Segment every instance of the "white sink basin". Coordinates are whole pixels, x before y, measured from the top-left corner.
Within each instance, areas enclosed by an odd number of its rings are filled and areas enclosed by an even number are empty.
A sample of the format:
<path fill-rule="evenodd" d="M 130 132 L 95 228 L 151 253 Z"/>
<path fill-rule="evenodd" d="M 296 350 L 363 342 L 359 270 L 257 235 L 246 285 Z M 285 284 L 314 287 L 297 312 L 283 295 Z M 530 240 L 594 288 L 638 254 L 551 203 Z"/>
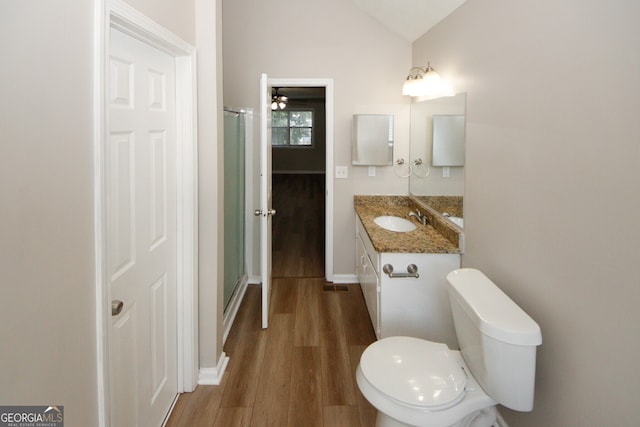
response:
<path fill-rule="evenodd" d="M 444 217 L 448 218 L 446 219 L 452 222 L 458 226 L 462 228 L 464 227 L 464 221 L 462 217 L 446 216 Z"/>
<path fill-rule="evenodd" d="M 408 220 L 400 217 L 392 216 L 380 216 L 375 218 L 374 217 L 374 222 L 379 226 L 387 230 L 397 232 L 407 232 L 412 231 L 416 228 L 415 224 Z"/>

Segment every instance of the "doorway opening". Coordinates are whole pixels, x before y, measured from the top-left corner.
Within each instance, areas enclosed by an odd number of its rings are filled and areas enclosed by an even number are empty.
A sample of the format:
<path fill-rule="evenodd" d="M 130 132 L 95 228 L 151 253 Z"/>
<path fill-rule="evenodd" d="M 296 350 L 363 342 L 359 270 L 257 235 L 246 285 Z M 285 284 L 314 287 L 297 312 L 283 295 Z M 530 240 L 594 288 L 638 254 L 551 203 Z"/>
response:
<path fill-rule="evenodd" d="M 287 97 L 286 105 L 281 105 L 272 112 L 272 176 L 273 206 L 277 213 L 273 219 L 272 278 L 312 277 L 325 277 L 325 239 L 326 183 L 327 129 L 326 122 L 326 87 L 274 86 L 272 94 Z"/>

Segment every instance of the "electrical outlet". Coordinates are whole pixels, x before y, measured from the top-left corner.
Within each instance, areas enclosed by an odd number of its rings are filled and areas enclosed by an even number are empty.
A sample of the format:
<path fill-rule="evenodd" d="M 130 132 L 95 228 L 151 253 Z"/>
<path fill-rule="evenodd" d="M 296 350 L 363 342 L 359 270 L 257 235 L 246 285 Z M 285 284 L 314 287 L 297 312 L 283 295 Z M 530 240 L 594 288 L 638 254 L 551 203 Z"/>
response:
<path fill-rule="evenodd" d="M 368 176 L 371 177 L 377 176 L 376 175 L 376 167 L 374 166 L 369 166 L 368 169 Z"/>
<path fill-rule="evenodd" d="M 339 179 L 344 179 L 348 178 L 348 167 L 346 166 L 336 166 L 335 175 L 336 178 Z"/>
<path fill-rule="evenodd" d="M 443 167 L 442 172 L 442 176 L 446 178 L 450 177 L 450 168 L 448 167 Z"/>

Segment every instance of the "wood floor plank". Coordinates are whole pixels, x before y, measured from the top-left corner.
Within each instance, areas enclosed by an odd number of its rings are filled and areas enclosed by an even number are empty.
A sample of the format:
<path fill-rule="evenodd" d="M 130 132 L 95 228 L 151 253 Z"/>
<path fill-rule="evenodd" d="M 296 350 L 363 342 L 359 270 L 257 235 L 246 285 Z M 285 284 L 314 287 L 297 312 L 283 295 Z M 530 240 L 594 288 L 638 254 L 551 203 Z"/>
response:
<path fill-rule="evenodd" d="M 253 409 L 249 407 L 234 407 L 232 408 L 221 408 L 219 413 L 215 421 L 215 424 L 207 424 L 216 427 L 246 427 L 250 425 Z"/>
<path fill-rule="evenodd" d="M 248 334 L 261 329 L 261 313 L 260 309 L 261 297 L 261 286 L 257 285 L 248 285 L 242 302 L 240 306 L 233 326 L 230 331 L 224 346 L 224 351 L 230 356 L 242 351 L 247 342 Z M 232 370 L 236 359 L 235 357 L 230 357 L 229 363 L 227 369 L 228 371 Z"/>
<path fill-rule="evenodd" d="M 294 313 L 297 306 L 296 301 L 298 290 L 299 280 L 295 278 L 275 278 L 272 280 L 271 309 L 271 314 L 284 313 Z"/>
<path fill-rule="evenodd" d="M 291 384 L 291 398 L 289 407 L 288 420 L 287 426 L 292 427 L 302 426 L 311 427 L 322 427 L 322 399 L 320 353 L 318 347 L 294 347 L 293 352 Z"/>
<path fill-rule="evenodd" d="M 256 392 L 264 359 L 266 343 L 266 331 L 253 331 L 245 335 L 245 346 L 238 346 L 237 351 L 229 354 L 230 360 L 229 365 L 231 368 L 227 374 L 229 377 L 229 383 L 223 397 L 222 407 L 253 406 L 255 400 Z"/>
<path fill-rule="evenodd" d="M 221 386 L 206 386 L 200 385 L 191 393 L 185 393 L 181 395 L 170 418 L 164 426 L 169 427 L 196 426 L 212 426 L 219 411 L 226 380 L 224 377 Z"/>
<path fill-rule="evenodd" d="M 298 287 L 296 305 L 296 312 L 294 336 L 294 346 L 320 346 L 319 330 L 320 328 L 319 321 L 318 297 L 323 284 L 325 283 L 323 279 L 308 279 L 298 281 Z"/>
<path fill-rule="evenodd" d="M 253 406 L 265 352 L 267 336 L 267 332 L 261 328 L 260 315 L 261 287 L 252 285 L 247 288 L 244 300 L 240 308 L 234 325 L 225 344 L 225 352 L 230 358 L 226 374 L 229 378 L 229 385 L 225 391 L 222 403 L 222 407 Z"/>
<path fill-rule="evenodd" d="M 193 393 L 182 393 L 178 398 L 164 427 L 177 427 L 181 425 L 181 421 L 185 415 L 184 414 L 184 410 L 189 403 L 195 401 L 190 399 L 188 395 L 190 395 Z"/>
<path fill-rule="evenodd" d="M 325 210 L 324 206 L 325 196 L 325 174 L 274 174 L 272 179 L 273 195 L 273 206 L 277 213 L 273 219 L 272 274 L 274 278 L 283 277 L 324 277 Z"/>
<path fill-rule="evenodd" d="M 325 405 L 356 405 L 355 392 L 351 375 L 349 356 L 342 321 L 339 298 L 342 296 L 338 293 L 324 292 L 320 294 L 319 310 L 320 314 L 321 363 L 323 383 L 323 401 Z"/>
<path fill-rule="evenodd" d="M 325 406 L 323 412 L 324 426 L 329 427 L 356 427 L 360 426 L 357 408 L 353 406 Z"/>
<path fill-rule="evenodd" d="M 344 321 L 343 323 L 345 331 L 346 341 L 348 345 L 355 345 L 370 344 L 375 341 L 375 335 L 368 313 L 361 289 L 358 284 L 345 285 L 349 289 L 340 299 L 342 317 Z"/>
<path fill-rule="evenodd" d="M 274 314 L 270 320 L 265 356 L 257 391 L 251 423 L 252 426 L 285 426 L 287 422 L 289 406 L 291 382 L 293 339 L 294 318 L 292 314 Z"/>

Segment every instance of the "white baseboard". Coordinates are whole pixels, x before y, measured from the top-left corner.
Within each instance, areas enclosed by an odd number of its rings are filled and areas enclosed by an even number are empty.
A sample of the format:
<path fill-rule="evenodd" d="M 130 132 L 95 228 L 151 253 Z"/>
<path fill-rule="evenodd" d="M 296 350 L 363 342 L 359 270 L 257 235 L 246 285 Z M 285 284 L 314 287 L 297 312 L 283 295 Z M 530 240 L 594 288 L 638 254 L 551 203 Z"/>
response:
<path fill-rule="evenodd" d="M 333 283 L 340 284 L 355 284 L 359 283 L 357 276 L 358 275 L 352 274 L 335 274 L 333 277 Z"/>
<path fill-rule="evenodd" d="M 223 318 L 223 343 L 225 343 L 238 311 L 247 288 L 248 281 L 246 275 L 245 276 L 238 285 L 238 288 L 235 293 L 234 293 L 226 311 L 225 312 Z"/>
<path fill-rule="evenodd" d="M 200 368 L 199 372 L 198 383 L 200 385 L 220 385 L 221 381 L 227 366 L 229 359 L 224 352 L 222 352 L 219 359 L 217 366 L 213 368 Z"/>
<path fill-rule="evenodd" d="M 249 276 L 248 280 L 248 284 L 252 284 L 257 285 L 261 284 L 261 277 L 259 276 Z"/>

